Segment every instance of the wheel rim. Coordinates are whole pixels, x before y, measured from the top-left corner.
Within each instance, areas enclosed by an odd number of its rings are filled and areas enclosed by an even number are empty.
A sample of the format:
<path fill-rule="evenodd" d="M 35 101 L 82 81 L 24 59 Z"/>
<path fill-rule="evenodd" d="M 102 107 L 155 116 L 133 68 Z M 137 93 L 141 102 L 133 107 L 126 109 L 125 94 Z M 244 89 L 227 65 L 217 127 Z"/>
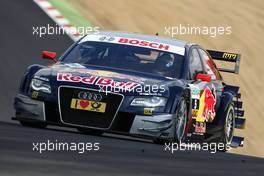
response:
<path fill-rule="evenodd" d="M 186 105 L 184 101 L 182 101 L 180 105 L 179 110 L 177 114 L 176 123 L 176 133 L 175 135 L 178 141 L 181 141 L 184 135 L 186 124 L 187 111 L 186 110 Z"/>
<path fill-rule="evenodd" d="M 228 114 L 228 116 L 226 120 L 225 132 L 226 140 L 227 143 L 231 143 L 232 141 L 234 130 L 234 111 L 235 110 L 231 109 Z"/>

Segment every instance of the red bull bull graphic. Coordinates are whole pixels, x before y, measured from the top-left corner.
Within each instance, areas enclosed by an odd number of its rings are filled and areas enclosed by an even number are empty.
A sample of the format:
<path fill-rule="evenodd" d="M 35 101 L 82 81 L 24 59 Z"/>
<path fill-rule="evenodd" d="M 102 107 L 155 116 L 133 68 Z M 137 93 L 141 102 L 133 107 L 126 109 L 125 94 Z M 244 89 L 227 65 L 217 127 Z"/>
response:
<path fill-rule="evenodd" d="M 197 122 L 212 122 L 216 114 L 215 110 L 216 98 L 216 93 L 215 88 L 213 88 L 213 92 L 209 87 L 207 87 L 203 90 L 200 90 L 200 98 L 198 99 L 194 99 L 191 101 L 195 102 L 193 108 L 193 118 L 196 119 Z"/>

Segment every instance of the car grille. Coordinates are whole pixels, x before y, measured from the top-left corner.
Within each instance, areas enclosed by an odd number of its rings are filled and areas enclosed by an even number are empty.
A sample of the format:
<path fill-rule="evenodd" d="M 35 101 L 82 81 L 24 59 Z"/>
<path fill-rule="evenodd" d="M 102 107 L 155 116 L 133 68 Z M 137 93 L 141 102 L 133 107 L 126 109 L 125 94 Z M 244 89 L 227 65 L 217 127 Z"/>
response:
<path fill-rule="evenodd" d="M 63 123 L 73 125 L 89 127 L 104 129 L 106 129 L 110 128 L 110 126 L 116 115 L 120 105 L 123 99 L 123 96 L 119 94 L 99 92 L 98 90 L 94 90 L 81 88 L 65 87 L 60 87 L 59 90 L 59 102 L 61 119 Z M 105 112 L 97 112 L 86 110 L 75 109 L 71 108 L 71 103 L 72 99 L 77 99 L 81 98 L 77 95 L 82 91 L 87 91 L 91 93 L 94 93 L 102 95 L 102 99 L 99 101 L 107 104 L 106 105 Z"/>

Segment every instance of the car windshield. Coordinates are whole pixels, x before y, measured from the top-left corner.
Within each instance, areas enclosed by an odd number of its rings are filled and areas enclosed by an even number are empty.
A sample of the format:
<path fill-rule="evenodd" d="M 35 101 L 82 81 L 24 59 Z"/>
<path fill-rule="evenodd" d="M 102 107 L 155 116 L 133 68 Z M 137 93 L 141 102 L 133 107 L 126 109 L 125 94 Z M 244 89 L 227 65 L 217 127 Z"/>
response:
<path fill-rule="evenodd" d="M 89 65 L 104 66 L 127 70 L 148 73 L 163 76 L 175 78 L 180 78 L 184 57 L 180 55 L 173 53 L 143 47 L 133 46 L 121 44 L 118 44 L 103 42 L 87 41 L 82 43 L 77 44 L 61 61 L 63 63 L 77 63 L 85 65 Z"/>

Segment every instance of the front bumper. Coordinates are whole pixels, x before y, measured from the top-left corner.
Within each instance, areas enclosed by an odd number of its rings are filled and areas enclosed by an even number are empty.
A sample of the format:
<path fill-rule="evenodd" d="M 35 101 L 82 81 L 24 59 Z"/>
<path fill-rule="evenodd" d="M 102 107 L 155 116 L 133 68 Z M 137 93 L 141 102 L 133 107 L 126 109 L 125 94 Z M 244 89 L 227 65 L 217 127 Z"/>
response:
<path fill-rule="evenodd" d="M 16 111 L 16 118 L 18 119 L 33 120 L 37 121 L 41 121 L 45 122 L 46 120 L 45 110 L 45 106 L 44 102 L 32 99 L 30 97 L 20 94 L 18 94 L 15 98 L 14 103 L 14 107 Z"/>
<path fill-rule="evenodd" d="M 175 115 L 171 114 L 163 114 L 159 115 L 147 116 L 140 115 L 136 115 L 132 125 L 129 133 L 133 135 L 138 135 L 151 136 L 157 138 L 161 138 L 172 139 L 174 136 L 174 130 L 173 125 L 174 123 Z"/>
<path fill-rule="evenodd" d="M 118 118 L 114 120 L 113 123 L 109 129 L 100 129 L 109 132 L 124 132 L 119 130 L 122 128 L 116 126 L 116 124 L 121 125 L 128 126 L 129 129 L 125 131 L 130 135 L 137 136 L 143 136 L 155 138 L 162 138 L 169 139 L 173 138 L 174 131 L 173 126 L 175 116 L 172 114 L 164 114 L 148 116 L 146 115 L 138 115 L 130 114 L 130 116 L 133 116 L 130 123 L 127 122 L 128 117 L 126 113 L 125 115 L 119 117 L 119 121 L 123 117 L 122 123 L 117 122 Z M 61 121 L 54 123 L 53 119 L 55 115 L 54 113 L 49 113 L 48 103 L 46 103 L 46 110 L 45 108 L 45 104 L 43 101 L 35 100 L 30 97 L 20 94 L 18 94 L 15 98 L 14 106 L 16 111 L 16 119 L 21 120 L 40 121 L 55 125 L 61 126 L 65 126 L 76 127 L 76 125 L 66 124 L 61 123 Z M 46 116 L 47 113 L 47 118 Z"/>

